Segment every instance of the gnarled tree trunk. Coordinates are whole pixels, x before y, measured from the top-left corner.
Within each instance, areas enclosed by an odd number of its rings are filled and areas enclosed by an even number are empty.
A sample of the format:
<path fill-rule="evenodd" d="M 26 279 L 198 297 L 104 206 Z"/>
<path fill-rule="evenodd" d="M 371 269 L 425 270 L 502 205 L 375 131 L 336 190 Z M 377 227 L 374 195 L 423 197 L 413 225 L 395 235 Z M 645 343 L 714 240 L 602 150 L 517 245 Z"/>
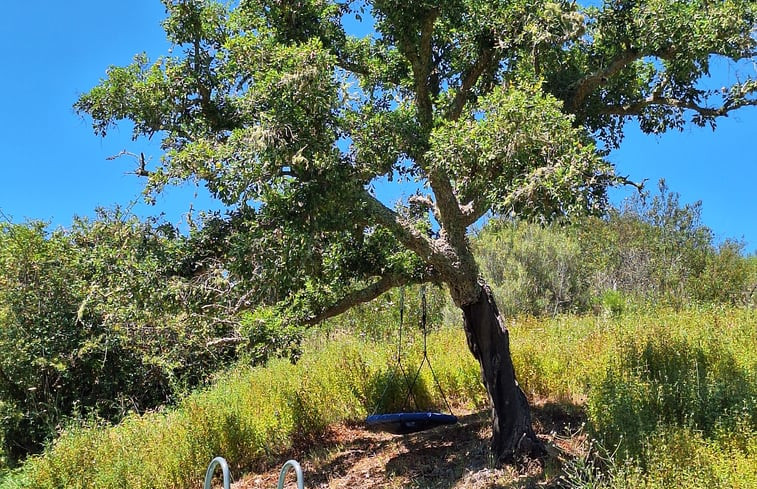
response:
<path fill-rule="evenodd" d="M 538 456 L 544 454 L 544 447 L 533 432 L 529 405 L 525 396 L 517 383 L 509 349 L 509 337 L 507 329 L 500 316 L 490 288 L 482 283 L 478 300 L 461 306 L 464 318 L 464 326 L 469 348 L 480 364 L 483 381 L 489 396 L 493 420 L 492 449 L 494 455 L 499 462 L 510 461 L 521 455 Z"/>

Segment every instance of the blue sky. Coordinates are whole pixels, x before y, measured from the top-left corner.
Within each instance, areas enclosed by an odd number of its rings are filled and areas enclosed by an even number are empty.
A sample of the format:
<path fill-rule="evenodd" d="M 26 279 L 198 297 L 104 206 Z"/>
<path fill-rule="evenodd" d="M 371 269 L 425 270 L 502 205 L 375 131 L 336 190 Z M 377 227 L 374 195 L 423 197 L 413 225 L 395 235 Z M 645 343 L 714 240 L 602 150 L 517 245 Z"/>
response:
<path fill-rule="evenodd" d="M 131 142 L 129 128 L 124 125 L 103 139 L 93 135 L 89 122 L 76 115 L 71 107 L 79 95 L 95 85 L 109 65 L 126 65 L 137 52 L 146 51 L 152 59 L 165 52 L 168 47 L 159 24 L 165 13 L 162 4 L 157 0 L 72 0 L 68 2 L 8 2 L 0 19 L 0 38 L 5 66 L 0 82 L 3 99 L 0 110 L 0 211 L 17 223 L 29 218 L 50 221 L 53 226 L 67 226 L 74 215 L 92 215 L 95 207 L 134 203 L 133 211 L 142 216 L 165 212 L 168 219 L 178 224 L 191 205 L 198 210 L 212 205 L 202 189 L 189 185 L 167 191 L 153 208 L 141 202 L 141 179 L 127 173 L 135 167 L 130 159 L 105 160 L 123 149 L 160 156 L 156 144 Z M 658 179 L 664 177 L 672 190 L 680 193 L 682 202 L 703 201 L 703 221 L 721 238 L 745 239 L 749 253 L 757 251 L 757 143 L 757 110 L 750 108 L 721 121 L 716 133 L 706 128 L 688 127 L 681 133 L 669 133 L 659 137 L 641 135 L 637 130 L 630 129 L 621 149 L 610 155 L 620 173 L 638 181 L 647 179 L 652 190 Z M 612 191 L 616 203 L 627 192 Z"/>

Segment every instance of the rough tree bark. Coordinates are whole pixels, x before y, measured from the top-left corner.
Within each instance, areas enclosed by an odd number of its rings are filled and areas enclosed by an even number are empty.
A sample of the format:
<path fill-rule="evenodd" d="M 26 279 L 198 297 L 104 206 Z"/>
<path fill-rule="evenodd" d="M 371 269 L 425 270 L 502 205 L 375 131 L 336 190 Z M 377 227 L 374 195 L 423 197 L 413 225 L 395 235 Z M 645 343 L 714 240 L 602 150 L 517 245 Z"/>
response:
<path fill-rule="evenodd" d="M 492 414 L 493 429 L 491 445 L 492 451 L 498 462 L 508 462 L 519 456 L 542 456 L 545 452 L 544 447 L 533 431 L 530 410 L 526 397 L 517 382 L 510 354 L 508 331 L 500 315 L 490 288 L 485 283 L 480 283 L 480 292 L 477 300 L 461 306 L 468 345 L 481 367 L 482 379 L 488 393 Z"/>

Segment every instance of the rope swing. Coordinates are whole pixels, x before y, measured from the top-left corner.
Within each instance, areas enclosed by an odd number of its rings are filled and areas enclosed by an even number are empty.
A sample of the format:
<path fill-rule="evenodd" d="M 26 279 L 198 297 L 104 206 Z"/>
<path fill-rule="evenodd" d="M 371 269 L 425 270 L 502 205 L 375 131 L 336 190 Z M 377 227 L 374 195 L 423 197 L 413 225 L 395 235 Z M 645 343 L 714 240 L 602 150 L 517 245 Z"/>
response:
<path fill-rule="evenodd" d="M 387 382 L 381 397 L 372 415 L 368 416 L 365 421 L 368 428 L 395 434 L 407 434 L 434 428 L 438 426 L 455 424 L 458 420 L 453 414 L 449 403 L 434 371 L 427 350 L 427 304 L 425 287 L 421 287 L 421 303 L 422 307 L 420 324 L 423 338 L 423 358 L 411 381 L 405 368 L 402 363 L 402 338 L 404 322 L 404 286 L 400 292 L 400 320 L 397 350 L 397 368 L 393 370 Z M 428 366 L 436 386 L 440 393 L 449 413 L 445 414 L 434 411 L 424 411 L 420 409 L 413 390 L 419 378 L 424 364 Z M 384 403 L 386 395 L 398 370 L 401 374 L 407 389 L 402 412 L 376 414 Z M 411 398 L 415 411 L 407 412 Z"/>

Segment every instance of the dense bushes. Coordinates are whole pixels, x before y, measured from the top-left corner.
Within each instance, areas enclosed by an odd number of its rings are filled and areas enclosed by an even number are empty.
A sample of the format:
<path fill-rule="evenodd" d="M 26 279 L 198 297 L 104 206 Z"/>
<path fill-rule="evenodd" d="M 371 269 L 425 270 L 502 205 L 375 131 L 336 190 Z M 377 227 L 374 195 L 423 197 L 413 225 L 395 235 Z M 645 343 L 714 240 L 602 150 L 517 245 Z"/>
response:
<path fill-rule="evenodd" d="M 246 281 L 228 271 L 224 260 L 230 260 L 217 220 L 207 219 L 206 226 L 183 236 L 173 226 L 153 220 L 142 222 L 118 209 L 100 212 L 95 220 L 76 219 L 70 229 L 50 232 L 42 222 L 0 225 L 0 444 L 0 469 L 42 449 L 65 426 L 90 419 L 116 421 L 126 414 L 170 404 L 211 376 L 215 371 L 239 359 L 254 365 L 283 354 L 296 361 L 303 332 L 298 324 L 283 320 L 272 306 L 248 310 L 265 287 L 259 283 L 252 290 Z M 432 300 L 431 316 L 436 317 L 443 302 Z M 407 302 L 417 312 L 419 299 L 417 291 Z M 371 318 L 373 305 L 358 309 Z M 394 322 L 389 320 L 383 334 L 394 331 Z M 378 308 L 390 307 L 396 315 L 396 308 L 387 300 Z M 373 326 L 362 331 L 371 335 L 380 330 Z"/>
<path fill-rule="evenodd" d="M 523 314 L 552 314 L 573 310 L 586 310 L 590 300 L 588 278 L 583 266 L 580 244 L 575 233 L 570 230 L 525 223 L 510 223 L 494 220 L 486 226 L 485 231 L 479 234 L 474 242 L 476 255 L 487 279 L 495 286 L 501 311 L 506 315 Z"/>
<path fill-rule="evenodd" d="M 632 304 L 667 304 L 678 308 L 691 303 L 754 305 L 756 300 L 757 274 L 754 257 L 744 257 L 742 243 L 728 240 L 716 246 L 712 233 L 700 220 L 701 203 L 681 205 L 677 194 L 670 192 L 662 182 L 657 195 L 639 196 L 627 202 L 621 210 L 613 210 L 604 218 L 588 218 L 571 224 L 559 223 L 546 226 L 524 222 L 491 220 L 475 238 L 474 243 L 483 274 L 497 290 L 501 311 L 510 314 L 555 314 L 559 312 L 596 310 L 616 314 Z"/>
<path fill-rule="evenodd" d="M 57 233 L 46 240 L 41 223 L 25 226 L 0 226 L 0 400 L 0 430 L 5 452 L 12 460 L 31 450 L 38 450 L 46 436 L 55 430 L 63 415 L 72 413 L 79 402 L 96 401 L 100 397 L 98 377 L 92 370 L 99 369 L 103 356 L 90 354 L 91 350 L 78 355 L 93 332 L 96 338 L 100 331 L 89 331 L 77 326 L 77 303 L 80 297 L 76 289 L 77 273 L 70 265 L 75 261 L 75 249 Z M 87 379 L 85 384 L 81 385 L 81 379 Z M 72 384 L 78 384 L 77 388 L 72 389 Z"/>
<path fill-rule="evenodd" d="M 69 231 L 47 232 L 43 223 L 0 224 L 0 425 L 0 438 L 5 456 L 11 464 L 31 452 L 36 452 L 68 422 L 91 417 L 116 420 L 129 411 L 140 411 L 171 401 L 176 394 L 200 383 L 232 357 L 228 352 L 208 348 L 206 341 L 230 329 L 222 308 L 231 297 L 224 288 L 227 281 L 210 266 L 199 273 L 185 274 L 179 269 L 192 261 L 186 238 L 179 236 L 173 227 L 150 222 L 140 222 L 119 212 L 101 213 L 96 221 L 77 219 Z"/>
<path fill-rule="evenodd" d="M 685 326 L 680 329 L 659 322 L 622 340 L 617 356 L 607 367 L 605 376 L 593 387 L 587 407 L 595 430 L 609 446 L 619 446 L 620 453 L 638 457 L 643 456 L 645 445 L 661 426 L 688 428 L 710 438 L 722 431 L 735 432 L 741 422 L 757 432 L 757 364 L 751 354 L 757 340 L 749 327 L 753 327 L 754 318 L 744 317 L 746 324 L 734 324 L 711 313 L 699 317 L 689 314 Z"/>

